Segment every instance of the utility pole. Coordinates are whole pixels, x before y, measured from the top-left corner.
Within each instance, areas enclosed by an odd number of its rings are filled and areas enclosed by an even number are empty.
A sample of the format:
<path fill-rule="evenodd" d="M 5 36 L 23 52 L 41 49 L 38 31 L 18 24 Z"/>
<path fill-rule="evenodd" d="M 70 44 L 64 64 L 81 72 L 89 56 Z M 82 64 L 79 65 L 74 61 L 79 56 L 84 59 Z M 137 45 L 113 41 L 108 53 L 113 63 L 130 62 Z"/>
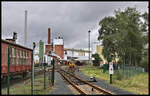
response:
<path fill-rule="evenodd" d="M 88 34 L 89 40 L 88 44 L 89 46 L 89 61 L 88 59 L 89 69 L 88 74 L 90 74 L 90 33 L 91 31 L 89 29 Z"/>

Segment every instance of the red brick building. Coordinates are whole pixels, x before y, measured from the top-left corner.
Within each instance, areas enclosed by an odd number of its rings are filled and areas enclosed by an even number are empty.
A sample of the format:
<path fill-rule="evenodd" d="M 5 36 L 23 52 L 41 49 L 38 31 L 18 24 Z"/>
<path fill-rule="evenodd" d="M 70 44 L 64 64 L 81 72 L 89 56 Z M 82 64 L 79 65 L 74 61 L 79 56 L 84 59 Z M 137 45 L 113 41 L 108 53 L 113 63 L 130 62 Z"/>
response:
<path fill-rule="evenodd" d="M 58 57 L 59 55 L 62 60 L 64 57 L 64 45 L 63 41 L 64 43 L 63 38 L 59 37 L 58 38 L 53 40 L 53 44 L 52 45 L 51 38 L 51 31 L 49 27 L 48 30 L 48 43 L 49 44 L 45 45 L 45 54 L 49 54 L 47 53 L 53 50 L 56 55 L 57 53 Z"/>
<path fill-rule="evenodd" d="M 59 57 L 60 56 L 61 59 L 65 58 L 64 57 L 64 45 L 55 45 L 55 55 L 56 53 Z"/>

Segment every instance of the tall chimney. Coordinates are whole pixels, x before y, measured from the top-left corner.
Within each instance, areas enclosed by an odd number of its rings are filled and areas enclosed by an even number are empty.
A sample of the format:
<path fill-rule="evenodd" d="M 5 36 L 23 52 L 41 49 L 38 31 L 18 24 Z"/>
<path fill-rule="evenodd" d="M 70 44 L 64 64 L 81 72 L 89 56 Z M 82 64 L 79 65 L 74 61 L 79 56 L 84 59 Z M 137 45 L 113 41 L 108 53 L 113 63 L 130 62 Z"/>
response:
<path fill-rule="evenodd" d="M 24 27 L 25 25 L 24 30 L 24 46 L 27 46 L 27 10 L 25 10 L 25 23 Z"/>
<path fill-rule="evenodd" d="M 52 43 L 51 42 L 51 37 L 50 28 L 48 28 L 48 44 Z"/>

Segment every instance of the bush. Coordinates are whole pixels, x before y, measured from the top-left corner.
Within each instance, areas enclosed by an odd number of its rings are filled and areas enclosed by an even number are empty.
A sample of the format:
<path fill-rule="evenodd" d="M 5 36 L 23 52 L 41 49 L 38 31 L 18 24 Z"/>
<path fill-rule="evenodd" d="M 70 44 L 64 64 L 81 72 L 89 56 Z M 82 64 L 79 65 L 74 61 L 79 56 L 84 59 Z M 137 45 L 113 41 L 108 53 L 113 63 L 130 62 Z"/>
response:
<path fill-rule="evenodd" d="M 115 76 L 117 80 L 122 80 L 124 77 L 125 76 L 118 71 L 120 70 L 116 70 L 115 72 Z"/>
<path fill-rule="evenodd" d="M 99 54 L 95 53 L 97 54 L 93 54 L 92 57 L 96 60 L 93 60 L 93 66 L 99 66 L 100 65 L 100 61 L 102 61 L 100 57 L 99 58 Z"/>
<path fill-rule="evenodd" d="M 100 66 L 99 61 L 94 60 L 93 62 L 93 66 L 99 66 L 99 64 Z"/>
<path fill-rule="evenodd" d="M 149 61 L 148 56 L 144 56 L 143 60 L 141 61 L 139 66 L 144 68 L 146 73 L 147 71 L 148 73 L 149 69 L 148 63 L 149 65 L 148 59 Z"/>

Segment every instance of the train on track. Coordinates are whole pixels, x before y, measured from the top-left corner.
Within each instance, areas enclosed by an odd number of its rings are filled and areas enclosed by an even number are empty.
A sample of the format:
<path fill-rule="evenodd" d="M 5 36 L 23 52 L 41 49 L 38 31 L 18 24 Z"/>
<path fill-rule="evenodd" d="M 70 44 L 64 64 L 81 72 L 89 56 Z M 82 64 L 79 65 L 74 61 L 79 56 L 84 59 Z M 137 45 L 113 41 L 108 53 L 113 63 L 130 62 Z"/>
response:
<path fill-rule="evenodd" d="M 23 77 L 27 75 L 27 73 L 31 71 L 31 67 L 33 50 L 31 49 L 18 44 L 16 44 L 16 43 L 1 39 L 1 57 L 2 55 L 1 60 L 2 58 L 1 63 L 1 78 L 3 78 L 7 77 L 8 73 L 8 46 L 10 46 L 10 60 L 9 58 L 10 62 L 10 77 L 11 77 L 15 75 L 19 75 L 19 74 L 23 76 Z"/>

